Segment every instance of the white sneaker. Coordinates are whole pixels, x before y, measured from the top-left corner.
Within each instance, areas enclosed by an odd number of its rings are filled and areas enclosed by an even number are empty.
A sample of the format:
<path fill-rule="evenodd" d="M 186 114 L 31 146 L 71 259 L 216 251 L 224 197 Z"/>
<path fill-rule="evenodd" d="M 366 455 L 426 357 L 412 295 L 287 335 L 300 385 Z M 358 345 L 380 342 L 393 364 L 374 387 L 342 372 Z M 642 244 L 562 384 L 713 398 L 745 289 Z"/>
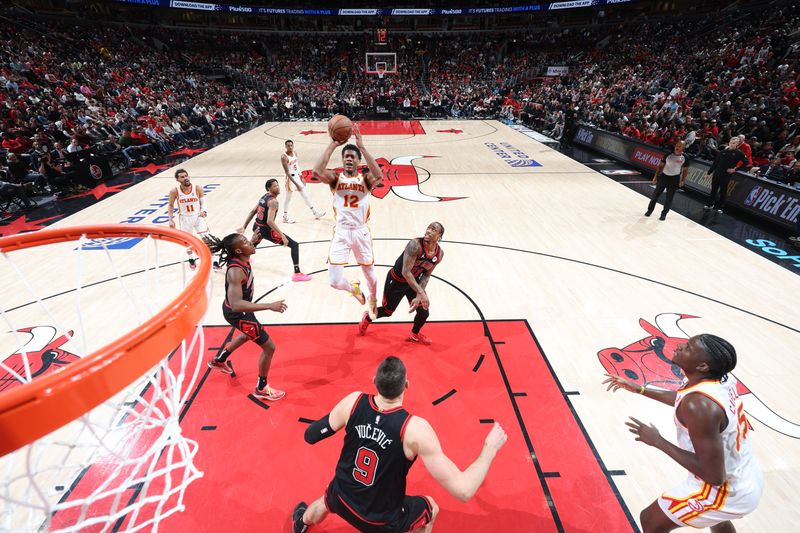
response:
<path fill-rule="evenodd" d="M 287 215 L 289 214 L 284 214 L 282 219 L 284 223 L 291 224 L 292 224 L 296 222 Z"/>
<path fill-rule="evenodd" d="M 319 212 L 314 211 L 313 213 L 315 218 L 316 219 L 318 220 L 325 216 L 326 212 L 325 211 Z"/>

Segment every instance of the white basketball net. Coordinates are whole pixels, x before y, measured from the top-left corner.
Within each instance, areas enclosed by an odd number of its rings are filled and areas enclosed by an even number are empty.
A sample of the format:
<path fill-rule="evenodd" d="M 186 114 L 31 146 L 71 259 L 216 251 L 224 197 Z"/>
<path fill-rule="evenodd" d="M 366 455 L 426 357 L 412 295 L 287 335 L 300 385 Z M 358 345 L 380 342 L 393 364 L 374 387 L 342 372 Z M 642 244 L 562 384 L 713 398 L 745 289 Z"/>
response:
<path fill-rule="evenodd" d="M 193 464 L 198 445 L 182 435 L 178 419 L 199 373 L 205 349 L 201 324 L 191 337 L 128 388 L 71 423 L 0 459 L 0 531 L 15 532 L 39 531 L 86 532 L 157 530 L 159 522 L 182 509 L 186 486 L 203 475 Z M 114 248 L 119 240 L 89 241 L 85 239 L 13 252 L 0 256 L 0 282 L 17 296 L 0 305 L 0 391 L 36 379 L 36 375 L 87 354 L 139 326 L 179 293 L 190 275 L 185 266 L 186 253 L 182 247 L 148 237 L 127 250 Z M 52 283 L 43 284 L 45 261 L 59 265 Z M 71 269 L 76 273 L 71 292 L 57 293 L 66 286 Z"/>

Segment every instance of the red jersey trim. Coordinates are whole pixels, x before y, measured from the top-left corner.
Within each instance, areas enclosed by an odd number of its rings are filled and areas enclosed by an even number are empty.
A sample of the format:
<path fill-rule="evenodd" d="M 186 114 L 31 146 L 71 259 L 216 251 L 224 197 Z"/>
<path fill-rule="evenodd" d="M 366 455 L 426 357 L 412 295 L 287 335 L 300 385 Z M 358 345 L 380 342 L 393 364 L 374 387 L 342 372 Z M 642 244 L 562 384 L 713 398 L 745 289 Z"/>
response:
<path fill-rule="evenodd" d="M 399 410 L 404 409 L 402 405 L 392 409 L 384 411 L 381 411 L 374 401 L 374 395 L 370 395 L 368 399 L 369 399 L 370 406 L 377 412 L 383 414 L 387 414 L 399 411 Z"/>

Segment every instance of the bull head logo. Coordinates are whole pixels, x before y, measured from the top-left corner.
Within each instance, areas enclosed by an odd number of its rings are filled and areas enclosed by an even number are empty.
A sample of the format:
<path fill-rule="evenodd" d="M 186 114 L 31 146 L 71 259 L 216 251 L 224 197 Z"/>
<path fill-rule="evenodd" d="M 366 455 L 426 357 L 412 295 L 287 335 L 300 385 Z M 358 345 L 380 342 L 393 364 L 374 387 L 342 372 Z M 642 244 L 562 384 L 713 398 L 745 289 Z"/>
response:
<path fill-rule="evenodd" d="M 464 197 L 446 197 L 434 196 L 423 193 L 419 187 L 420 183 L 427 180 L 430 176 L 428 172 L 413 165 L 412 162 L 416 159 L 435 156 L 411 155 L 413 156 L 403 156 L 395 158 L 390 161 L 382 157 L 375 160 L 381 168 L 384 182 L 372 191 L 372 195 L 380 199 L 386 197 L 390 191 L 396 195 L 406 200 L 420 202 L 438 202 L 462 199 Z M 303 182 L 318 183 L 311 170 L 303 170 L 302 175 Z M 363 173 L 368 168 L 363 164 L 358 170 Z M 426 172 L 424 179 L 420 179 L 419 172 Z M 343 168 L 336 168 L 335 172 L 342 172 Z"/>
<path fill-rule="evenodd" d="M 688 335 L 678 326 L 681 319 L 700 318 L 692 315 L 672 313 L 664 313 L 656 316 L 655 326 L 643 319 L 638 322 L 649 336 L 630 344 L 623 348 L 607 348 L 598 352 L 598 357 L 605 370 L 610 374 L 622 376 L 642 386 L 651 386 L 676 391 L 681 385 L 684 377 L 679 367 L 672 362 L 672 356 L 677 345 L 688 340 Z M 748 416 L 785 435 L 795 438 L 800 438 L 800 426 L 780 416 L 765 404 L 747 387 L 737 379 L 737 391 L 741 397 Z"/>
<path fill-rule="evenodd" d="M 0 376 L 0 392 L 4 392 L 28 382 L 26 368 L 26 358 L 30 373 L 30 378 L 32 379 L 56 370 L 80 358 L 80 357 L 61 348 L 72 336 L 72 331 L 55 339 L 56 329 L 49 326 L 38 326 L 16 330 L 18 334 L 30 336 L 19 349 L 0 363 L 0 372 L 4 371 Z"/>

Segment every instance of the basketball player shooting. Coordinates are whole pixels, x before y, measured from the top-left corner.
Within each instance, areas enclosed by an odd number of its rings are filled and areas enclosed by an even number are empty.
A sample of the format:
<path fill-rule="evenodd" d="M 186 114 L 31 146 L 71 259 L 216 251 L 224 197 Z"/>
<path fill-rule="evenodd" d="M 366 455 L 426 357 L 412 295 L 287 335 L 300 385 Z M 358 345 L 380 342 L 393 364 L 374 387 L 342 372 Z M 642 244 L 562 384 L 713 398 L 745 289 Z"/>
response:
<path fill-rule="evenodd" d="M 358 281 L 350 282 L 344 277 L 344 266 L 348 264 L 351 250 L 362 269 L 369 289 L 370 309 L 373 315 L 377 315 L 377 276 L 375 272 L 371 233 L 366 225 L 370 214 L 369 200 L 371 191 L 382 182 L 382 175 L 380 167 L 365 146 L 358 126 L 354 124 L 351 131 L 356 140 L 356 144 L 346 144 L 341 150 L 343 171 L 339 173 L 326 168 L 335 149 L 347 143 L 347 138 L 337 140 L 333 138 L 314 166 L 314 176 L 321 182 L 329 185 L 334 196 L 333 203 L 336 220 L 335 233 L 329 249 L 328 266 L 329 283 L 333 288 L 350 292 L 363 306 L 365 299 Z M 366 177 L 361 174 L 359 167 L 363 155 L 370 173 Z"/>
<path fill-rule="evenodd" d="M 286 195 L 283 212 L 283 222 L 290 224 L 295 222 L 290 217 L 288 213 L 289 205 L 291 201 L 294 191 L 298 191 L 316 219 L 320 219 L 325 215 L 325 211 L 318 212 L 313 205 L 309 197 L 302 179 L 299 167 L 298 155 L 294 148 L 294 144 L 292 140 L 287 140 L 285 143 L 285 152 L 281 157 L 281 161 L 286 177 L 285 183 Z"/>

